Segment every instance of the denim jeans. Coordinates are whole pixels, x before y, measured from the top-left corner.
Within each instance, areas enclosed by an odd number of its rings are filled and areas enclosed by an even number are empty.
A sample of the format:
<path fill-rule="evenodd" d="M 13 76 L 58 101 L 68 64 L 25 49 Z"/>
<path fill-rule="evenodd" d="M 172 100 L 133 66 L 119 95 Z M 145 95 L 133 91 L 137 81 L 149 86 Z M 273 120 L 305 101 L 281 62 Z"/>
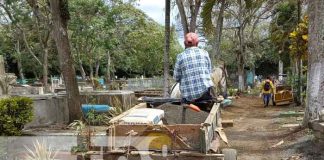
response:
<path fill-rule="evenodd" d="M 214 103 L 213 100 L 215 99 L 215 95 L 214 91 L 212 87 L 210 87 L 201 97 L 195 100 L 190 102 L 190 101 L 185 100 L 187 99 L 182 99 L 182 103 L 186 103 L 189 104 L 191 103 L 197 106 L 202 110 L 207 112 L 211 112 L 210 111 Z"/>
<path fill-rule="evenodd" d="M 207 91 L 199 98 L 195 100 L 190 102 L 183 98 L 181 101 L 183 102 L 181 103 L 186 103 L 199 102 L 208 100 L 212 100 L 216 97 L 215 96 L 213 92 L 213 88 L 211 87 L 209 87 Z"/>
<path fill-rule="evenodd" d="M 264 105 L 267 106 L 268 106 L 271 96 L 271 93 L 263 93 L 263 97 Z"/>

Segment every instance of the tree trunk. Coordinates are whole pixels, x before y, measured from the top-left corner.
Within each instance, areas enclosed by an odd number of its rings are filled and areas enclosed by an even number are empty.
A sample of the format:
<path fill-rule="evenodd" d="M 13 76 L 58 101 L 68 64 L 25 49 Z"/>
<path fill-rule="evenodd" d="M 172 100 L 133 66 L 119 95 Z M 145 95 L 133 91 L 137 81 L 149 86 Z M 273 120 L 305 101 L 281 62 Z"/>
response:
<path fill-rule="evenodd" d="M 283 61 L 281 60 L 279 60 L 279 64 L 278 62 L 279 66 L 278 65 L 279 70 L 278 73 L 279 71 L 279 78 L 278 76 L 279 81 L 282 81 L 283 79 Z"/>
<path fill-rule="evenodd" d="M 99 60 L 96 61 L 95 72 L 95 77 L 99 77 L 99 72 L 100 64 Z"/>
<path fill-rule="evenodd" d="M 17 61 L 17 65 L 19 76 L 22 81 L 25 79 L 23 71 L 22 62 L 21 64 L 21 59 L 20 57 Z"/>
<path fill-rule="evenodd" d="M 201 4 L 201 0 L 195 0 L 195 3 L 193 8 L 194 10 L 190 13 L 192 13 L 191 16 L 190 26 L 189 31 L 191 32 L 195 32 L 196 30 L 196 23 L 197 19 Z"/>
<path fill-rule="evenodd" d="M 35 79 L 39 79 L 39 76 L 36 70 L 34 68 L 32 71 L 34 75 Z"/>
<path fill-rule="evenodd" d="M 83 67 L 83 64 L 81 60 L 79 60 L 79 66 L 82 78 L 84 81 L 86 79 L 86 75 L 85 71 Z"/>
<path fill-rule="evenodd" d="M 67 22 L 69 19 L 68 4 L 67 0 L 50 0 L 50 4 L 53 22 L 53 37 L 55 41 L 58 52 L 58 57 L 60 61 L 60 67 L 63 74 L 66 90 L 68 106 L 69 106 L 69 121 L 72 122 L 81 118 L 82 117 L 80 100 L 80 96 L 76 79 L 75 69 L 73 65 L 73 62 L 70 49 L 67 28 Z"/>
<path fill-rule="evenodd" d="M 44 89 L 45 93 L 49 92 L 48 79 L 48 46 L 46 45 L 44 46 L 43 61 L 43 81 Z"/>
<path fill-rule="evenodd" d="M 296 61 L 297 73 L 297 84 L 296 88 L 297 92 L 296 105 L 299 106 L 301 105 L 301 91 L 302 93 L 301 88 L 301 75 L 302 69 L 301 64 L 302 66 L 301 61 L 301 57 L 299 56 Z"/>
<path fill-rule="evenodd" d="M 94 76 L 93 71 L 93 66 L 91 62 L 90 63 L 89 65 L 90 69 L 90 79 L 92 80 Z"/>
<path fill-rule="evenodd" d="M 43 61 L 42 65 L 43 69 L 43 84 L 45 91 L 45 92 L 49 92 L 48 79 L 48 51 L 49 53 L 48 43 L 50 35 L 51 29 L 49 19 L 44 17 L 40 18 L 42 14 L 40 14 L 39 7 L 37 3 L 37 0 L 31 0 L 27 1 L 32 8 L 33 9 L 33 13 L 35 17 L 36 21 L 36 27 L 38 35 L 38 38 L 40 46 L 43 50 Z M 43 27 L 44 31 L 41 31 L 41 22 L 42 20 L 45 25 L 44 29 Z"/>
<path fill-rule="evenodd" d="M 324 0 L 310 0 L 308 5 L 309 13 L 309 40 L 308 49 L 309 53 L 308 58 L 308 70 L 307 93 L 307 98 L 305 115 L 303 125 L 307 125 L 309 121 L 313 120 L 318 118 L 319 112 L 324 109 L 324 61 L 324 20 L 323 22 L 324 16 Z"/>
<path fill-rule="evenodd" d="M 110 51 L 107 51 L 107 59 L 106 72 L 106 76 L 105 74 L 106 79 L 106 83 L 107 85 L 110 80 L 111 79 L 110 74 L 110 64 L 111 62 Z"/>
<path fill-rule="evenodd" d="M 244 90 L 244 57 L 244 42 L 244 29 L 242 8 L 243 10 L 242 2 L 243 1 L 239 0 L 239 29 L 238 33 L 239 43 L 238 62 L 238 72 L 239 86 L 239 90 L 242 91 Z"/>
<path fill-rule="evenodd" d="M 219 60 L 220 58 L 221 53 L 220 48 L 222 32 L 223 24 L 223 18 L 225 17 L 223 17 L 225 9 L 225 0 L 221 0 L 220 5 L 220 9 L 218 17 L 216 26 L 215 37 L 214 54 L 212 58 L 213 58 L 215 62 L 215 60 Z"/>
<path fill-rule="evenodd" d="M 304 87 L 303 76 L 304 78 L 303 69 L 303 59 L 300 59 L 300 69 L 301 67 L 300 72 L 300 87 L 299 88 L 300 92 L 301 96 L 300 94 L 300 99 L 301 105 L 305 106 L 303 105 L 305 105 L 304 100 L 303 94 L 304 90 L 305 85 Z"/>
<path fill-rule="evenodd" d="M 170 43 L 170 0 L 165 0 L 165 35 L 165 40 L 164 57 L 164 85 L 163 87 L 164 97 L 169 97 L 169 80 L 168 82 L 169 76 L 169 61 Z"/>
<path fill-rule="evenodd" d="M 21 59 L 20 44 L 18 39 L 16 46 L 14 47 L 16 47 L 16 51 L 18 55 L 17 58 L 17 65 L 19 76 L 23 83 L 24 78 L 25 80 L 24 76 L 22 64 Z"/>
<path fill-rule="evenodd" d="M 299 38 L 297 38 L 297 54 L 298 54 L 296 62 L 297 74 L 297 85 L 296 89 L 297 91 L 296 95 L 297 93 L 296 104 L 298 106 L 300 106 L 302 101 L 301 100 L 301 75 L 302 69 L 301 64 L 302 66 L 301 61 L 301 56 L 299 44 Z M 300 21 L 301 15 L 300 17 L 301 13 L 301 4 L 300 0 L 298 0 L 297 3 L 297 20 L 298 18 L 297 25 L 298 25 Z"/>
<path fill-rule="evenodd" d="M 184 6 L 182 0 L 176 0 L 176 4 L 177 4 L 180 16 L 182 26 L 184 34 L 184 37 L 188 32 L 189 34 L 189 30 L 186 14 L 184 8 Z"/>
<path fill-rule="evenodd" d="M 239 91 L 243 91 L 244 89 L 244 83 L 245 85 L 244 76 L 244 67 L 243 56 L 241 52 L 238 56 L 238 87 Z"/>

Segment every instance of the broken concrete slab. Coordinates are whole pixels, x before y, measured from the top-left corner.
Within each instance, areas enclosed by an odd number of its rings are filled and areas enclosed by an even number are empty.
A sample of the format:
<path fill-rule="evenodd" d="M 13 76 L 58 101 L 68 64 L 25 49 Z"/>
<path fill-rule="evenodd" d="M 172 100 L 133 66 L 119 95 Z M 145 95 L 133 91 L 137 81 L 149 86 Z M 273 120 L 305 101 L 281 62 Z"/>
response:
<path fill-rule="evenodd" d="M 304 114 L 304 112 L 289 111 L 287 112 L 283 112 L 279 114 L 279 117 L 294 117 L 303 116 Z"/>
<path fill-rule="evenodd" d="M 318 131 L 324 133 L 324 122 L 321 122 L 315 121 L 311 123 L 310 126 L 313 130 Z"/>
<path fill-rule="evenodd" d="M 300 124 L 285 124 L 283 125 L 282 126 L 282 127 L 287 128 L 300 127 L 302 125 Z"/>
<path fill-rule="evenodd" d="M 295 120 L 299 121 L 303 121 L 303 117 L 297 117 L 297 119 Z"/>
<path fill-rule="evenodd" d="M 322 109 L 319 113 L 319 120 L 322 122 L 324 122 L 324 109 Z"/>
<path fill-rule="evenodd" d="M 281 141 L 271 146 L 270 148 L 275 148 L 283 144 L 284 142 L 282 139 Z"/>
<path fill-rule="evenodd" d="M 320 140 L 324 141 L 324 132 L 314 131 L 313 135 L 314 133 L 314 137 L 315 137 Z"/>
<path fill-rule="evenodd" d="M 312 130 L 313 130 L 315 138 L 319 140 L 319 141 L 324 143 L 324 122 L 320 122 L 319 120 L 316 120 L 311 122 L 310 121 L 309 125 Z"/>

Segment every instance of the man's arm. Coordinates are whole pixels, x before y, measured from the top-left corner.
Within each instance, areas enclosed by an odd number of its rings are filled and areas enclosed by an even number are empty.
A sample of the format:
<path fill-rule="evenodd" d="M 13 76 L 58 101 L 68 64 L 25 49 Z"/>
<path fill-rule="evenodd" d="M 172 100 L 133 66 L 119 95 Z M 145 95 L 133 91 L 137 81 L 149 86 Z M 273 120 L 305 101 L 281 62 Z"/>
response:
<path fill-rule="evenodd" d="M 176 63 L 175 64 L 173 77 L 176 82 L 180 82 L 181 78 L 181 74 L 180 61 L 179 56 L 177 56 Z"/>
<path fill-rule="evenodd" d="M 205 51 L 206 53 L 206 58 L 208 63 L 207 64 L 208 69 L 210 72 L 211 74 L 212 72 L 211 60 L 207 51 Z"/>

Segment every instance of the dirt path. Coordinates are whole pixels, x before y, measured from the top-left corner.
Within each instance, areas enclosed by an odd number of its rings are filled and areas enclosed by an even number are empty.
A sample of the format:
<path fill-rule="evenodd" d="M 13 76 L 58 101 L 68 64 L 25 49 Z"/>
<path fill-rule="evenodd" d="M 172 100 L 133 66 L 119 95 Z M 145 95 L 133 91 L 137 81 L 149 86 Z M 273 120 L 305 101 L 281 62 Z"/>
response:
<path fill-rule="evenodd" d="M 293 105 L 287 106 L 271 106 L 264 109 L 262 101 L 259 97 L 246 96 L 234 100 L 234 103 L 230 106 L 225 107 L 222 111 L 222 119 L 234 119 L 234 127 L 225 128 L 225 132 L 229 140 L 230 146 L 238 151 L 238 160 L 278 160 L 282 159 L 293 160 L 320 160 L 320 159 L 324 160 L 324 145 L 320 144 L 313 140 L 312 132 L 307 129 L 302 130 L 295 128 L 286 128 L 281 126 L 284 124 L 292 124 L 301 123 L 297 117 L 279 117 L 280 112 L 293 111 L 302 111 L 303 109 L 299 107 L 294 107 Z M 283 143 L 275 147 L 274 146 L 283 140 Z"/>

